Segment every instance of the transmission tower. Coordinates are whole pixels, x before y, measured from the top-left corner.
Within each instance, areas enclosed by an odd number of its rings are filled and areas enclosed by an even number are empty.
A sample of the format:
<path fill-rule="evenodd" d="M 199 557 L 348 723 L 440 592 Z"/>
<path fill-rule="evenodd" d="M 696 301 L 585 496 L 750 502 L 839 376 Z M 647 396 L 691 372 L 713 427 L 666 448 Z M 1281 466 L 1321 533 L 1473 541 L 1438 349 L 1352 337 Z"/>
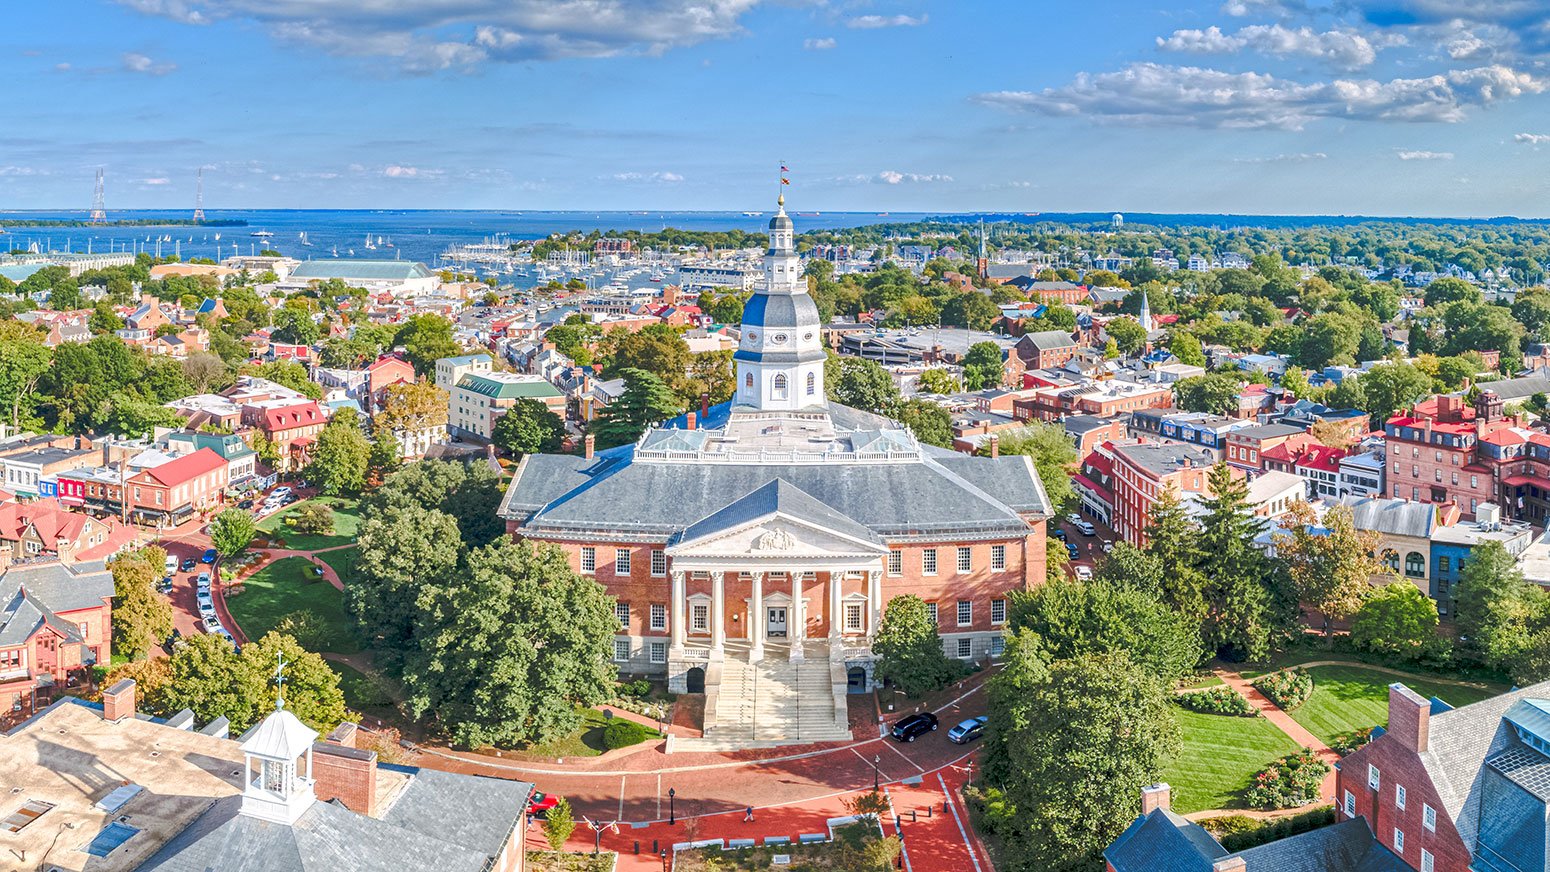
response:
<path fill-rule="evenodd" d="M 93 203 L 89 218 L 90 222 L 107 222 L 105 207 L 104 176 L 104 170 L 100 167 L 96 173 Z"/>
<path fill-rule="evenodd" d="M 198 222 L 202 222 L 206 219 L 202 205 L 203 196 L 202 167 L 198 169 L 197 178 L 196 206 L 193 215 L 193 221 Z"/>

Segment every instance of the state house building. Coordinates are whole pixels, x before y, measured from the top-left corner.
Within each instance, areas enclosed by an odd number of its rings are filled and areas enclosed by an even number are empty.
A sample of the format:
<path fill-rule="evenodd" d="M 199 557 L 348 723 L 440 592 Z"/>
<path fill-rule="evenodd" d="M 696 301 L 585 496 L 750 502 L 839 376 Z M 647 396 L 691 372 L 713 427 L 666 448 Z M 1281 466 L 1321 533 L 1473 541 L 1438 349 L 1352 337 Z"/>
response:
<path fill-rule="evenodd" d="M 706 693 L 706 736 L 737 744 L 827 740 L 846 737 L 844 694 L 871 687 L 871 637 L 889 598 L 915 593 L 934 611 L 947 654 L 967 659 L 1000 654 L 1009 592 L 1041 583 L 1045 576 L 1045 526 L 1050 504 L 1029 457 L 974 457 L 920 444 L 907 428 L 889 419 L 827 401 L 819 313 L 807 290 L 783 201 L 770 223 L 765 282 L 746 304 L 736 361 L 737 387 L 733 401 L 647 431 L 638 442 L 591 455 L 529 455 L 521 462 L 500 509 L 513 536 L 562 545 L 579 571 L 596 578 L 617 601 L 616 660 L 622 672 L 665 675 L 673 691 Z"/>

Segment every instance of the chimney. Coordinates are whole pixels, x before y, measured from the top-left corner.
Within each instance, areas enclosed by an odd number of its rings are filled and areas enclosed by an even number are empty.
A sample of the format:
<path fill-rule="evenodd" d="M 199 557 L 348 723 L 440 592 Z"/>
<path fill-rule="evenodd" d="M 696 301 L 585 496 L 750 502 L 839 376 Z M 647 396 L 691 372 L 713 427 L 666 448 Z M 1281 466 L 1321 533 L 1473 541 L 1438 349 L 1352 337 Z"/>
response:
<path fill-rule="evenodd" d="M 103 691 L 103 719 L 112 722 L 117 722 L 127 718 L 133 719 L 136 712 L 136 682 L 132 679 L 124 678 Z"/>
<path fill-rule="evenodd" d="M 377 778 L 377 753 L 332 742 L 337 729 L 328 741 L 315 743 L 312 747 L 312 760 L 311 775 L 314 780 L 313 790 L 317 800 L 325 802 L 337 799 L 351 810 L 363 815 L 374 817 L 376 812 Z"/>
<path fill-rule="evenodd" d="M 999 457 L 999 436 L 991 433 L 989 441 L 989 448 L 990 456 L 993 460 Z"/>
<path fill-rule="evenodd" d="M 697 413 L 691 410 L 687 414 L 686 418 L 687 424 L 687 429 L 692 431 L 697 429 L 697 424 L 698 418 Z"/>
<path fill-rule="evenodd" d="M 708 413 L 710 402 L 710 396 L 708 392 L 703 392 L 700 397 L 700 418 L 709 418 Z"/>
<path fill-rule="evenodd" d="M 1389 722 L 1387 733 L 1409 750 L 1419 754 L 1429 750 L 1429 728 L 1430 702 L 1400 682 L 1389 685 Z"/>
<path fill-rule="evenodd" d="M 593 459 L 595 454 L 595 435 L 588 432 L 585 436 L 583 442 L 583 455 L 584 459 L 589 460 Z"/>
<path fill-rule="evenodd" d="M 1212 872 L 1244 872 L 1247 868 L 1246 860 L 1241 856 L 1229 856 L 1214 861 L 1212 867 Z"/>
<path fill-rule="evenodd" d="M 1141 790 L 1141 815 L 1145 816 L 1158 809 L 1171 810 L 1171 786 L 1165 782 L 1160 782 L 1155 784 L 1144 786 Z"/>
<path fill-rule="evenodd" d="M 352 722 L 344 722 L 337 726 L 324 740 L 330 744 L 352 748 L 356 748 L 359 731 L 358 725 Z"/>

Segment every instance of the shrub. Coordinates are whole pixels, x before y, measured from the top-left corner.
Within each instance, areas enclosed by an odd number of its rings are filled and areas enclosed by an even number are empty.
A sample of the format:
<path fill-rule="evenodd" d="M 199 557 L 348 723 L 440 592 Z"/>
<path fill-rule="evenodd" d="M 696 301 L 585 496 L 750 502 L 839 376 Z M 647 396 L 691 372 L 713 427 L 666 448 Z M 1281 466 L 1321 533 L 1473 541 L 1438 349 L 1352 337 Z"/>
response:
<path fill-rule="evenodd" d="M 1196 712 L 1226 716 L 1257 717 L 1260 713 L 1240 693 L 1229 687 L 1222 686 L 1178 695 L 1177 700 L 1184 707 Z"/>
<path fill-rule="evenodd" d="M 1215 836 L 1226 850 L 1236 852 L 1332 824 L 1336 818 L 1334 806 L 1324 806 L 1311 811 L 1267 821 L 1250 818 L 1244 815 L 1234 815 L 1204 820 L 1199 823 Z"/>
<path fill-rule="evenodd" d="M 606 748 L 611 750 L 631 746 L 646 740 L 650 736 L 651 730 L 628 719 L 616 717 L 610 721 L 603 731 L 603 743 Z"/>
<path fill-rule="evenodd" d="M 623 697 L 639 700 L 649 695 L 651 688 L 650 680 L 639 679 L 632 681 L 619 683 L 618 693 Z"/>
<path fill-rule="evenodd" d="M 1281 758 L 1255 776 L 1246 796 L 1248 804 L 1253 808 L 1271 810 L 1303 806 L 1319 801 L 1320 785 L 1332 766 L 1317 757 L 1313 750 L 1304 748 L 1301 752 Z"/>
<path fill-rule="evenodd" d="M 1373 728 L 1368 728 L 1340 733 L 1333 737 L 1330 747 L 1343 757 L 1352 753 L 1367 744 L 1372 738 Z"/>
<path fill-rule="evenodd" d="M 311 502 L 301 508 L 287 521 L 297 532 L 318 535 L 328 535 L 334 533 L 334 515 L 332 507 L 323 502 Z"/>
<path fill-rule="evenodd" d="M 1313 691 L 1313 680 L 1303 669 L 1294 668 L 1265 675 L 1254 681 L 1252 686 L 1273 701 L 1277 706 L 1286 711 L 1293 710 L 1305 702 Z"/>

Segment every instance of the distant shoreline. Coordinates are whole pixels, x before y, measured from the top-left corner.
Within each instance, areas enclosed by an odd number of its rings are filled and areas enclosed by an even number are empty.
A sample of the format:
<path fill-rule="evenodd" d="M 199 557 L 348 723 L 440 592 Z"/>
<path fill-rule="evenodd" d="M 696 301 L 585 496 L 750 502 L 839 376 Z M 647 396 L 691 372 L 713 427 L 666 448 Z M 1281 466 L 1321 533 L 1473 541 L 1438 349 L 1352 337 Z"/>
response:
<path fill-rule="evenodd" d="M 93 222 L 88 220 L 50 219 L 13 219 L 5 218 L 0 220 L 0 227 L 17 227 L 21 228 L 44 227 L 130 227 L 143 226 L 166 227 L 239 227 L 248 226 L 248 221 L 241 219 L 213 219 L 198 221 L 166 218 L 123 219 Z"/>

